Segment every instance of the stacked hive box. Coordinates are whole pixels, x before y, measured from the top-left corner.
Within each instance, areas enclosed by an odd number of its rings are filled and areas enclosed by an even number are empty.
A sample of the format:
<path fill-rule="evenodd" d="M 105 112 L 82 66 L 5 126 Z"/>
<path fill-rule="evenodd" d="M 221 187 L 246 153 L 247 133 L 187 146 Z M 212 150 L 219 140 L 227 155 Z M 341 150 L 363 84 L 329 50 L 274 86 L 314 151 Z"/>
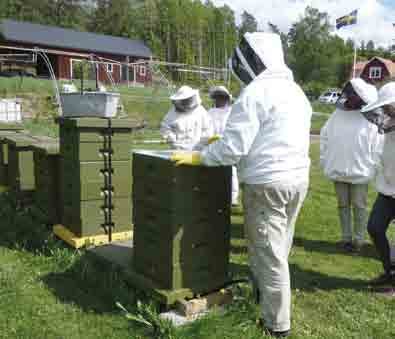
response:
<path fill-rule="evenodd" d="M 133 153 L 133 210 L 134 232 L 134 270 L 147 277 L 160 289 L 174 290 L 188 288 L 197 293 L 212 291 L 224 285 L 228 279 L 228 267 L 230 240 L 231 167 L 220 167 L 212 168 L 200 166 L 176 166 L 163 155 L 167 152 L 146 152 Z"/>
<path fill-rule="evenodd" d="M 16 124 L 0 123 L 0 186 L 8 186 L 8 148 L 5 139 L 6 137 L 14 134 L 23 129 L 21 126 Z"/>
<path fill-rule="evenodd" d="M 40 208 L 43 213 L 47 215 L 52 224 L 56 224 L 60 223 L 61 208 L 60 197 L 60 187 L 59 176 L 60 167 L 59 144 L 58 140 L 54 139 L 34 146 L 34 162 L 35 184 L 35 202 L 37 207 Z"/>
<path fill-rule="evenodd" d="M 33 145 L 39 141 L 37 139 L 21 133 L 16 133 L 6 137 L 5 140 L 8 146 L 8 183 L 12 191 L 19 193 L 25 193 L 29 195 L 33 193 L 35 186 L 33 151 Z"/>
<path fill-rule="evenodd" d="M 91 118 L 63 118 L 58 120 L 60 127 L 61 180 L 61 193 L 63 205 L 62 218 L 62 225 L 79 237 L 105 234 L 104 228 L 106 208 L 105 200 L 109 190 L 105 186 L 105 177 L 109 175 L 106 167 L 108 156 L 107 119 Z M 113 232 L 131 231 L 131 161 L 130 152 L 131 132 L 134 125 L 132 121 L 113 119 L 112 124 L 112 202 L 113 206 L 112 213 L 112 218 L 115 225 Z"/>

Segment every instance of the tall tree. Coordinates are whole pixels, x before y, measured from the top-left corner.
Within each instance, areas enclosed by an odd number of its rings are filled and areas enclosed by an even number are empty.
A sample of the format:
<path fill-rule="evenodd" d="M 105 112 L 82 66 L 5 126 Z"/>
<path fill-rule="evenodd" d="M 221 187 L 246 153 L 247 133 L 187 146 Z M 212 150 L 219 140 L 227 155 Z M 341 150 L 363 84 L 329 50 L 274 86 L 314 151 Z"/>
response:
<path fill-rule="evenodd" d="M 246 11 L 243 11 L 243 12 L 241 16 L 241 24 L 239 28 L 239 36 L 241 37 L 247 32 L 256 32 L 258 27 L 258 25 L 257 21 L 254 16 Z"/>

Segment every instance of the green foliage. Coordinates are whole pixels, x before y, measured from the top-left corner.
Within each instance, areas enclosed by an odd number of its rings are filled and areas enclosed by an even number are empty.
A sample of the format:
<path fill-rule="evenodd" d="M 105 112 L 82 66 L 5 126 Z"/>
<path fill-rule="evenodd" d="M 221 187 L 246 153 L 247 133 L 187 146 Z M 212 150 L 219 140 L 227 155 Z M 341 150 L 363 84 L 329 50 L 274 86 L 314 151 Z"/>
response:
<path fill-rule="evenodd" d="M 128 311 L 117 301 L 116 305 L 123 313 L 126 318 L 127 319 L 132 322 L 149 328 L 152 337 L 156 339 L 171 339 L 175 338 L 175 329 L 171 322 L 167 320 L 160 318 L 156 310 L 157 306 L 152 303 L 147 304 L 137 301 L 136 312 L 133 314 Z"/>
<path fill-rule="evenodd" d="M 253 15 L 248 12 L 244 10 L 241 16 L 241 24 L 239 28 L 239 34 L 240 38 L 247 32 L 256 32 L 258 27 L 258 25 L 257 21 Z"/>

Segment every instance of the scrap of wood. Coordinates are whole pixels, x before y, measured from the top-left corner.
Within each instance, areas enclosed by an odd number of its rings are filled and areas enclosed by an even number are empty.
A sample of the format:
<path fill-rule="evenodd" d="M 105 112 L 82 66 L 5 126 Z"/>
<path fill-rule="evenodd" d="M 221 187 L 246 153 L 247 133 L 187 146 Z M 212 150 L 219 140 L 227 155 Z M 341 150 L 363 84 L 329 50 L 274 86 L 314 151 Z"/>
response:
<path fill-rule="evenodd" d="M 227 289 L 222 289 L 220 290 L 201 297 L 188 300 L 178 300 L 176 304 L 177 311 L 182 315 L 186 316 L 187 318 L 195 316 L 200 313 L 206 312 L 211 308 L 215 306 L 219 306 L 223 305 L 228 304 L 233 300 L 233 296 L 231 291 Z"/>

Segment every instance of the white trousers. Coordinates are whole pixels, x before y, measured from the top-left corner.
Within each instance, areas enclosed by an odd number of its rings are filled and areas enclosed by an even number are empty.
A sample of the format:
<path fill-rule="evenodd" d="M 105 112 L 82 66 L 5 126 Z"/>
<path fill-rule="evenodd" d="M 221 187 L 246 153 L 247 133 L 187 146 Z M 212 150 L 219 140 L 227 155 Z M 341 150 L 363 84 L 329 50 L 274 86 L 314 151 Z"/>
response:
<path fill-rule="evenodd" d="M 236 205 L 238 204 L 239 190 L 239 184 L 237 170 L 236 166 L 232 166 L 232 198 L 231 196 L 232 201 L 232 205 Z"/>
<path fill-rule="evenodd" d="M 288 258 L 292 245 L 295 222 L 306 195 L 308 187 L 308 180 L 298 184 L 286 183 L 275 183 L 259 185 L 243 185 L 243 202 L 245 214 L 245 233 L 247 237 L 249 254 L 250 267 L 254 278 L 258 285 L 259 290 L 262 316 L 265 326 L 275 331 L 285 331 L 290 329 L 291 323 L 291 294 Z"/>
<path fill-rule="evenodd" d="M 354 239 L 358 244 L 363 242 L 367 227 L 367 206 L 368 184 L 353 184 L 334 181 L 338 204 L 338 210 L 342 232 L 342 240 L 345 242 L 352 242 Z"/>

